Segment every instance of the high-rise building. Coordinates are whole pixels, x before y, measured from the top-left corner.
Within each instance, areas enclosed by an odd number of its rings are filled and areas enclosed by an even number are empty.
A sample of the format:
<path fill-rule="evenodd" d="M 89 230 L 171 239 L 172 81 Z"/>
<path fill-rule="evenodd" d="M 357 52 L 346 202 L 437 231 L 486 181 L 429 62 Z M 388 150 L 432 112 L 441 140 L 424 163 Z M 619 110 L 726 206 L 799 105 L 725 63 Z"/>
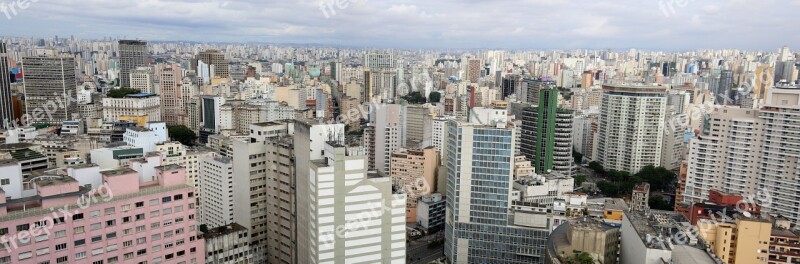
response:
<path fill-rule="evenodd" d="M 572 136 L 573 114 L 572 110 L 557 107 L 559 92 L 556 87 L 540 90 L 539 106 L 525 108 L 522 115 L 521 144 L 520 150 L 532 163 L 538 173 L 545 174 L 551 171 L 561 173 L 565 175 L 573 175 L 575 168 L 572 153 L 573 149 Z"/>
<path fill-rule="evenodd" d="M 158 95 L 146 93 L 141 93 L 137 94 L 130 94 L 122 98 L 103 98 L 102 100 L 103 110 L 103 120 L 109 122 L 114 122 L 119 121 L 124 117 L 140 117 L 145 118 L 149 121 L 161 121 L 162 117 L 161 106 L 161 99 Z"/>
<path fill-rule="evenodd" d="M 466 80 L 470 82 L 471 83 L 477 83 L 480 79 L 481 75 L 481 71 L 483 70 L 482 64 L 480 59 L 471 59 L 467 61 L 467 63 Z"/>
<path fill-rule="evenodd" d="M 368 52 L 365 56 L 364 66 L 370 69 L 389 69 L 394 68 L 394 59 L 392 54 L 387 52 Z"/>
<path fill-rule="evenodd" d="M 162 65 L 164 66 L 160 69 L 159 78 L 161 94 L 162 116 L 162 120 L 169 125 L 184 125 L 188 122 L 184 120 L 187 116 L 185 106 L 183 102 L 181 94 L 182 78 L 183 73 L 181 67 L 177 64 Z"/>
<path fill-rule="evenodd" d="M 3 224 L 0 229 L 6 239 L 3 243 L 5 248 L 0 257 L 5 263 L 137 263 L 143 262 L 186 263 L 205 263 L 205 252 L 202 238 L 198 239 L 195 202 L 193 198 L 194 190 L 185 184 L 185 168 L 174 165 L 152 167 L 153 180 L 142 181 L 142 173 L 126 167 L 100 172 L 96 166 L 88 168 L 96 173 L 76 173 L 78 179 L 68 176 L 45 177 L 26 183 L 26 188 L 32 188 L 27 197 L 9 199 L 9 190 L 22 189 L 22 173 L 18 169 L 14 177 L 18 177 L 17 186 L 4 185 L 0 193 L 0 220 Z M 46 208 L 66 208 L 61 211 L 53 211 Z M 11 176 L 4 170 L 2 176 Z"/>
<path fill-rule="evenodd" d="M 721 70 L 720 76 L 719 83 L 715 92 L 715 104 L 724 105 L 735 104 L 733 86 L 733 71 L 729 70 Z"/>
<path fill-rule="evenodd" d="M 76 72 L 76 67 L 75 60 L 70 57 L 48 56 L 36 56 L 32 57 L 24 57 L 22 69 L 26 77 L 23 80 L 25 91 L 25 107 L 27 112 L 32 120 L 26 120 L 26 123 L 46 123 L 59 124 L 64 121 L 72 120 L 72 115 L 77 113 L 77 103 L 73 100 L 67 100 L 77 91 Z"/>
<path fill-rule="evenodd" d="M 149 66 L 147 60 L 148 54 L 147 43 L 143 41 L 133 40 L 121 40 L 118 42 L 119 46 L 119 65 L 120 73 L 119 77 L 120 83 L 120 87 L 127 88 L 131 85 L 130 81 L 131 75 L 130 77 L 131 72 L 139 67 Z"/>
<path fill-rule="evenodd" d="M 396 104 L 385 104 L 381 105 L 372 105 L 369 107 L 374 107 L 375 119 L 374 118 L 375 130 L 375 135 L 373 144 L 375 145 L 374 152 L 367 155 L 374 157 L 375 163 L 375 170 L 388 174 L 390 171 L 391 154 L 404 145 L 405 136 L 403 135 L 405 124 L 402 123 L 404 119 L 403 106 Z"/>
<path fill-rule="evenodd" d="M 232 223 L 228 225 L 212 228 L 201 235 L 205 243 L 205 249 L 208 254 L 205 264 L 247 263 L 252 263 L 252 257 L 249 245 L 249 234 L 248 229 L 236 223 Z"/>
<path fill-rule="evenodd" d="M 413 148 L 424 147 L 423 144 L 430 144 L 431 140 L 431 120 L 433 117 L 433 109 L 428 105 L 404 105 L 403 107 L 405 119 L 403 123 L 406 124 L 403 126 L 405 137 L 405 147 Z"/>
<path fill-rule="evenodd" d="M 323 159 L 311 160 L 309 167 L 308 192 L 304 193 L 308 204 L 308 211 L 298 211 L 298 215 L 303 214 L 307 219 L 307 232 L 298 232 L 298 240 L 308 240 L 309 250 L 303 252 L 311 261 L 300 263 L 377 263 L 403 263 L 406 259 L 406 245 L 405 214 L 406 194 L 395 191 L 390 177 L 372 172 L 367 172 L 366 156 L 362 147 L 351 148 L 345 147 L 334 141 L 326 141 Z"/>
<path fill-rule="evenodd" d="M 293 135 L 276 136 L 273 140 L 265 141 L 266 147 L 266 160 L 273 162 L 267 169 L 267 190 L 277 190 L 268 193 L 268 211 L 273 213 L 267 214 L 267 263 L 296 263 L 297 257 L 297 236 L 296 231 L 297 219 L 295 207 L 296 193 Z"/>
<path fill-rule="evenodd" d="M 448 124 L 447 148 L 444 160 L 447 172 L 446 197 L 445 243 L 444 250 L 449 263 L 543 263 L 544 245 L 548 232 L 543 230 L 514 225 L 509 216 L 512 205 L 512 195 L 514 167 L 514 130 L 509 128 L 502 122 L 494 122 L 480 123 L 451 120 Z"/>
<path fill-rule="evenodd" d="M 12 97 L 10 83 L 10 74 L 6 44 L 0 41 L 0 128 L 6 129 L 14 126 L 17 120 L 15 120 L 13 110 Z"/>
<path fill-rule="evenodd" d="M 142 93 L 151 93 L 155 94 L 159 92 L 155 90 L 154 84 L 154 80 L 153 71 L 151 67 L 139 67 L 131 71 L 130 76 L 130 88 L 138 90 Z"/>
<path fill-rule="evenodd" d="M 638 85 L 605 85 L 601 109 L 601 115 L 595 141 L 596 149 L 593 153 L 593 158 L 606 168 L 635 173 L 647 165 L 660 165 L 661 159 L 666 106 L 667 102 L 665 95 L 667 87 Z"/>
<path fill-rule="evenodd" d="M 391 157 L 391 177 L 394 183 L 406 192 L 407 197 L 406 210 L 406 222 L 416 222 L 416 211 L 418 199 L 423 196 L 429 195 L 436 190 L 437 178 L 439 165 L 439 154 L 434 147 L 430 147 L 423 149 L 401 149 L 393 153 Z"/>
<path fill-rule="evenodd" d="M 198 175 L 202 198 L 200 202 L 199 218 L 200 223 L 212 228 L 223 226 L 234 223 L 234 198 L 233 165 L 231 157 L 219 156 L 214 157 L 204 157 L 199 159 L 199 171 Z"/>
<path fill-rule="evenodd" d="M 331 78 L 340 83 L 349 81 L 351 80 L 345 80 L 343 79 L 343 75 L 342 62 L 338 61 L 336 61 L 330 63 L 331 74 Z"/>
<path fill-rule="evenodd" d="M 209 71 L 211 78 L 230 78 L 230 73 L 228 61 L 225 58 L 225 54 L 218 50 L 207 50 L 201 52 L 197 54 L 195 59 L 193 60 L 192 69 L 194 69 L 198 72 L 204 72 Z M 209 67 L 209 69 L 198 69 L 199 66 Z M 203 62 L 203 65 L 199 64 L 199 60 Z"/>

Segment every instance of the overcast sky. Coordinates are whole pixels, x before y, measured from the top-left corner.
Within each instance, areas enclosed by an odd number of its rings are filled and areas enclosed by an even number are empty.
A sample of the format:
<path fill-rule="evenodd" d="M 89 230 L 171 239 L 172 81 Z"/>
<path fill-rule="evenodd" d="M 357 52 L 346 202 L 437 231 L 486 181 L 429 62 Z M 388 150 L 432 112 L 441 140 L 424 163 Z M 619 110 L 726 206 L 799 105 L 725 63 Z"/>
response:
<path fill-rule="evenodd" d="M 26 37 L 73 36 L 84 38 L 137 38 L 147 40 L 179 40 L 229 42 L 300 43 L 380 48 L 460 48 L 558 49 L 593 48 L 668 50 L 692 50 L 700 48 L 737 48 L 751 50 L 775 50 L 784 45 L 800 47 L 800 17 L 797 13 L 800 7 L 800 0 L 349 0 L 229 0 L 39 0 L 24 9 L 16 8 L 16 15 L 9 11 L 11 19 L 0 11 L 1 35 Z M 17 0 L 0 0 L 7 5 Z M 331 5 L 322 11 L 321 4 Z"/>

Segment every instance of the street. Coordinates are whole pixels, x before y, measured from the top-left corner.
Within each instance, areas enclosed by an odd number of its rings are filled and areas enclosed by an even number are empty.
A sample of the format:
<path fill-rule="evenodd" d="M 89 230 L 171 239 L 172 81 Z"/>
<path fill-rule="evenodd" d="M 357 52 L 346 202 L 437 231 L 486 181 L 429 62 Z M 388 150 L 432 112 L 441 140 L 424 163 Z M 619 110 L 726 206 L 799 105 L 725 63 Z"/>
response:
<path fill-rule="evenodd" d="M 439 232 L 439 233 L 423 237 L 410 242 L 407 246 L 407 263 L 416 264 L 426 264 L 436 260 L 440 258 L 444 257 L 443 250 L 443 243 L 433 248 L 428 248 L 429 244 L 437 239 L 441 239 L 443 242 L 444 236 L 444 232 Z"/>

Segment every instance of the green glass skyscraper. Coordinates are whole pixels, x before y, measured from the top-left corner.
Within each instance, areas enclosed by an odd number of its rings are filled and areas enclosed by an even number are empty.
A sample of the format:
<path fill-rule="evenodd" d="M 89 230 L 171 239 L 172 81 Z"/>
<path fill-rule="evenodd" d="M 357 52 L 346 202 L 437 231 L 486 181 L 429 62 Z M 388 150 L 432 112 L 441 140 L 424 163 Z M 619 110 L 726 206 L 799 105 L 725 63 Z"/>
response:
<path fill-rule="evenodd" d="M 559 172 L 570 176 L 574 174 L 575 167 L 572 155 L 572 127 L 573 111 L 569 109 L 559 108 L 558 103 L 559 90 L 554 86 L 539 91 L 539 105 L 524 108 L 522 115 L 521 151 L 533 164 L 537 173 L 544 174 L 548 172 Z"/>

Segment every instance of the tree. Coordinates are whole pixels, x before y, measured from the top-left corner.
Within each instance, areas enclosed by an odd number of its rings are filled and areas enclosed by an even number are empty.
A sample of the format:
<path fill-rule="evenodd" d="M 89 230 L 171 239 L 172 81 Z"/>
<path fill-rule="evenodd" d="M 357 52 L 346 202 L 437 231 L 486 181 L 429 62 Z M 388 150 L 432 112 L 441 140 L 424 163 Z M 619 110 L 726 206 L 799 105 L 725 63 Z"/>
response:
<path fill-rule="evenodd" d="M 432 103 L 436 103 L 440 102 L 441 98 L 441 93 L 437 92 L 431 92 L 429 95 L 429 101 Z"/>
<path fill-rule="evenodd" d="M 581 164 L 583 159 L 583 154 L 580 153 L 574 150 L 572 151 L 572 155 L 576 164 Z"/>
<path fill-rule="evenodd" d="M 677 179 L 677 176 L 671 171 L 663 167 L 656 167 L 651 165 L 643 168 L 637 173 L 635 175 L 651 185 L 651 188 L 655 190 L 663 190 L 668 187 Z"/>
<path fill-rule="evenodd" d="M 651 196 L 649 199 L 648 204 L 651 209 L 660 210 L 673 210 L 672 206 L 660 196 Z"/>
<path fill-rule="evenodd" d="M 169 137 L 173 140 L 178 141 L 182 144 L 189 146 L 194 145 L 194 141 L 198 138 L 194 131 L 183 125 L 176 125 L 174 126 L 168 126 L 168 133 Z"/>
<path fill-rule="evenodd" d="M 422 104 L 426 103 L 426 98 L 419 92 L 412 92 L 402 98 L 409 102 L 407 103 L 414 104 Z"/>
<path fill-rule="evenodd" d="M 593 258 L 592 257 L 589 253 L 584 252 L 580 254 L 575 259 L 578 264 L 593 264 L 594 262 Z"/>
<path fill-rule="evenodd" d="M 600 163 L 596 161 L 593 161 L 589 163 L 588 167 L 597 173 L 602 174 L 606 173 L 603 167 Z"/>
<path fill-rule="evenodd" d="M 135 94 L 140 93 L 140 90 L 129 88 L 122 88 L 118 89 L 115 89 L 108 91 L 107 96 L 113 98 L 123 98 L 128 95 L 131 94 Z"/>
<path fill-rule="evenodd" d="M 574 180 L 575 186 L 576 187 L 581 187 L 583 182 L 585 182 L 587 177 L 586 175 L 577 175 Z"/>

